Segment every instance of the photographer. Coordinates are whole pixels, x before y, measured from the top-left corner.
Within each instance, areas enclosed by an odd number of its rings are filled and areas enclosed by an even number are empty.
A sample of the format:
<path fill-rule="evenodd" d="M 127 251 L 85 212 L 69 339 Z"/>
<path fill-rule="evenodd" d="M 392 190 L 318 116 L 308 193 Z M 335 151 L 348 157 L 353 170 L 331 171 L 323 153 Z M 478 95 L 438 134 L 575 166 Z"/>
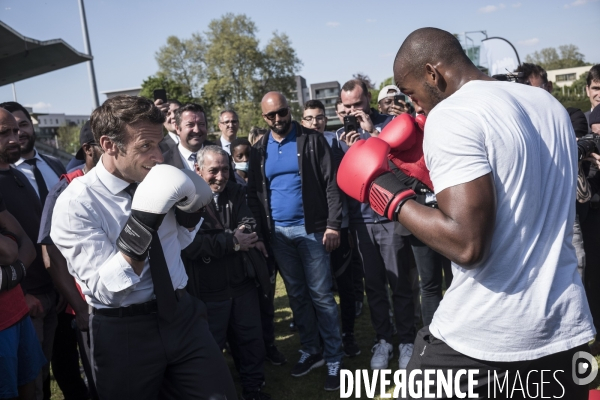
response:
<path fill-rule="evenodd" d="M 251 211 L 246 205 L 243 187 L 229 179 L 230 171 L 229 155 L 221 147 L 212 145 L 205 147 L 198 152 L 196 171 L 209 185 L 213 194 L 213 201 L 208 204 L 202 213 L 203 221 L 193 241 L 181 254 L 189 279 L 187 289 L 189 293 L 203 301 L 207 307 L 209 329 L 220 349 L 224 348 L 229 336 L 234 340 L 229 340 L 233 353 L 240 376 L 244 399 L 263 399 L 265 394 L 259 391 L 265 379 L 263 366 L 265 357 L 265 348 L 262 337 L 261 318 L 256 284 L 249 270 L 249 252 L 258 249 L 266 256 L 266 250 L 263 243 L 258 241 L 257 233 L 253 233 L 256 223 Z M 262 259 L 263 265 L 253 265 L 256 268 L 262 267 L 269 283 L 266 262 Z"/>
<path fill-rule="evenodd" d="M 396 85 L 388 85 L 381 89 L 378 96 L 378 108 L 380 113 L 396 116 L 404 113 L 408 113 L 412 114 L 414 112 L 414 108 L 408 99 L 407 96 L 402 93 Z"/>

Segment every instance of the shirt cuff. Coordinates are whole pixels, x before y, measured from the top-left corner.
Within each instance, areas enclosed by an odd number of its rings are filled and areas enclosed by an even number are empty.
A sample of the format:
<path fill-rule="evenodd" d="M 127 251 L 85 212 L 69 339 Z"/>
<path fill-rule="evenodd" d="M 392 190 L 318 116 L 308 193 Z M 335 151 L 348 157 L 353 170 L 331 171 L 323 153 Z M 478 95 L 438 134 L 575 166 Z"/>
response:
<path fill-rule="evenodd" d="M 100 267 L 99 272 L 100 279 L 104 285 L 109 291 L 117 293 L 127 289 L 138 283 L 140 281 L 140 277 L 136 274 L 131 266 L 124 258 L 121 252 L 117 252 L 113 257 Z"/>

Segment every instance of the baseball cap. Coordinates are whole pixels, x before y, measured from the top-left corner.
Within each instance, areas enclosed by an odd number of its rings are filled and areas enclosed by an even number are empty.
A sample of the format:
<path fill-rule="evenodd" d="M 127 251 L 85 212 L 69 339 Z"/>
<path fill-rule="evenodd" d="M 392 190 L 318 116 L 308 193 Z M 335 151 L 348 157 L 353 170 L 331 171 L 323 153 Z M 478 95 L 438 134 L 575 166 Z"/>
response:
<path fill-rule="evenodd" d="M 85 156 L 82 145 L 90 143 L 95 142 L 91 129 L 90 124 L 89 119 L 83 126 L 80 131 L 80 148 L 74 157 L 79 160 L 85 160 Z"/>
<path fill-rule="evenodd" d="M 387 85 L 381 89 L 379 93 L 377 102 L 378 102 L 387 97 L 399 94 L 403 94 L 397 86 L 393 85 Z M 395 90 L 395 93 L 387 93 L 391 90 Z"/>

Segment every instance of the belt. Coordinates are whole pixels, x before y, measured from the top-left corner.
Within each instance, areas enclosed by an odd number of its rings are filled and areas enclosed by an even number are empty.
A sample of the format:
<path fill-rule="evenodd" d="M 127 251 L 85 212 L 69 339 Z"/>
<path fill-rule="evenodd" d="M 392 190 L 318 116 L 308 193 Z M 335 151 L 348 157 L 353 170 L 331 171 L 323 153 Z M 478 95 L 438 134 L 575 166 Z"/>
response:
<path fill-rule="evenodd" d="M 127 317 L 157 313 L 157 303 L 155 299 L 147 302 L 139 304 L 133 304 L 127 307 L 111 308 L 92 308 L 92 313 L 95 314 L 111 317 Z M 178 301 L 183 297 L 186 292 L 186 288 L 175 290 L 175 295 Z"/>

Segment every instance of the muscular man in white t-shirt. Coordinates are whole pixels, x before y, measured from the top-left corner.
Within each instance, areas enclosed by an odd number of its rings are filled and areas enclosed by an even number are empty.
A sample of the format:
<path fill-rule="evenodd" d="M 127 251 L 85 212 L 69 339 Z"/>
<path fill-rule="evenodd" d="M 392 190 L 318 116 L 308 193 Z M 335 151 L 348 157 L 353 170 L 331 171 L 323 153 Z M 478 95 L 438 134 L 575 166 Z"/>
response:
<path fill-rule="evenodd" d="M 338 175 L 340 188 L 363 201 L 369 201 L 374 210 L 396 219 L 427 245 L 452 260 L 454 278 L 430 325 L 419 332 L 407 371 L 432 369 L 453 371 L 475 369 L 476 391 L 486 398 L 494 387 L 494 379 L 509 383 L 503 390 L 496 386 L 496 398 L 533 398 L 543 388 L 543 396 L 573 399 L 587 399 L 587 386 L 573 380 L 576 352 L 586 350 L 595 333 L 583 286 L 577 271 L 577 260 L 572 243 L 577 166 L 577 146 L 568 114 L 558 101 L 542 89 L 495 80 L 480 72 L 465 55 L 458 41 L 449 33 L 435 28 L 422 28 L 409 35 L 399 50 L 394 63 L 394 82 L 428 115 L 423 138 L 414 124 L 391 133 L 384 129 L 378 138 L 353 146 L 342 162 Z M 415 200 L 414 192 L 389 172 L 387 163 L 366 160 L 380 159 L 382 149 L 390 152 L 393 163 L 434 188 L 440 209 L 423 206 Z M 412 128 L 421 135 L 406 141 Z M 460 380 L 463 390 L 468 385 L 466 373 Z M 353 169 L 357 157 L 364 162 Z M 439 389 L 433 381 L 433 394 Z"/>

